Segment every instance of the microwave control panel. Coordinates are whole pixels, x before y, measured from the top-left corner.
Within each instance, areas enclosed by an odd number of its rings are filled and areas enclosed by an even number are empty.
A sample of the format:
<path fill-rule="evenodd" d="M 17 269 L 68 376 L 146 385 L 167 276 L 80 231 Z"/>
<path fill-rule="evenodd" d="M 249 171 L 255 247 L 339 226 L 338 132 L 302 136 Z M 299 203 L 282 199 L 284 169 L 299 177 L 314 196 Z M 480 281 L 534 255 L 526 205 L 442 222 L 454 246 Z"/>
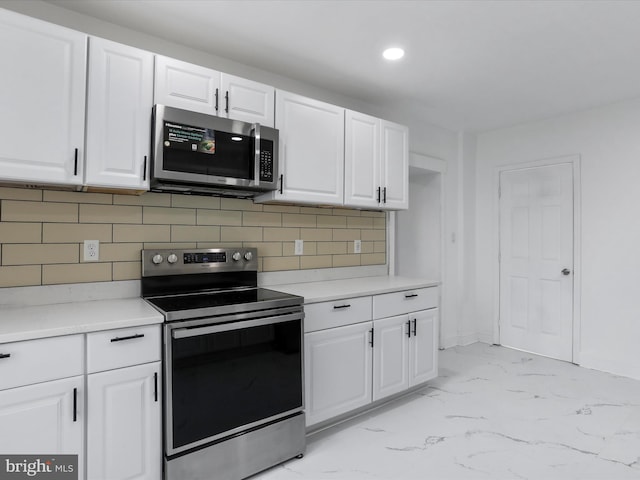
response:
<path fill-rule="evenodd" d="M 274 169 L 273 148 L 273 142 L 269 140 L 261 139 L 260 144 L 260 159 L 259 178 L 260 182 L 274 182 L 273 173 Z"/>

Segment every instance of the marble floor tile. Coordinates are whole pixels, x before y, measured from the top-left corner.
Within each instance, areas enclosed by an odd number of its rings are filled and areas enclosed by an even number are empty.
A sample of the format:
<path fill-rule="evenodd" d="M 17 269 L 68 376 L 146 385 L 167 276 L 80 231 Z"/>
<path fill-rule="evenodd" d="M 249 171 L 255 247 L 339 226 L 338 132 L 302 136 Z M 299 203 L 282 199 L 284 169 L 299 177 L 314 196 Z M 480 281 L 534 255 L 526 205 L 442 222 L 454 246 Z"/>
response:
<path fill-rule="evenodd" d="M 470 479 L 597 480 L 640 479 L 640 381 L 633 380 L 506 348 L 477 343 L 466 347 L 456 347 L 440 352 L 439 377 L 420 390 L 374 411 L 308 437 L 307 452 L 302 459 L 293 460 L 254 476 L 253 480 L 332 479 L 344 480 L 375 479 L 411 480 Z"/>

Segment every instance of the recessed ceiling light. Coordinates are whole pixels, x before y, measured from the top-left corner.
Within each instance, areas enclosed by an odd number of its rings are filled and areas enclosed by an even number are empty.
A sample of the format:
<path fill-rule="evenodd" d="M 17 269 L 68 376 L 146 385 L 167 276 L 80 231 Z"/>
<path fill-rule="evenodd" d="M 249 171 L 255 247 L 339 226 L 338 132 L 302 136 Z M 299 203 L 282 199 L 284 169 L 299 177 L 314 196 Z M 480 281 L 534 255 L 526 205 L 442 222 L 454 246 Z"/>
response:
<path fill-rule="evenodd" d="M 385 59 L 392 60 L 397 60 L 403 57 L 405 52 L 402 48 L 396 47 L 391 47 L 393 48 L 388 48 L 383 52 L 383 56 Z"/>

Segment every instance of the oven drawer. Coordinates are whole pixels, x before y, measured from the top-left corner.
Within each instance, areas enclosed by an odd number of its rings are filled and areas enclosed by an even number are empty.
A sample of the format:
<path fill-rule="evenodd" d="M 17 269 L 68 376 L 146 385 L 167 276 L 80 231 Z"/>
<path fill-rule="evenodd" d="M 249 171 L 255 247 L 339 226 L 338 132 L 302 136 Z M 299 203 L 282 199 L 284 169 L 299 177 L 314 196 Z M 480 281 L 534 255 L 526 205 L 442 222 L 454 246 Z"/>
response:
<path fill-rule="evenodd" d="M 373 298 L 373 318 L 377 319 L 389 317 L 427 309 L 438 307 L 438 287 L 430 287 L 428 288 L 423 288 L 390 293 L 386 294 L 376 295 Z"/>
<path fill-rule="evenodd" d="M 84 374 L 84 339 L 82 334 L 0 344 L 0 390 Z"/>
<path fill-rule="evenodd" d="M 147 325 L 149 326 L 127 328 L 97 332 L 87 334 L 87 372 L 92 373 L 161 360 L 161 334 L 160 325 Z"/>
<path fill-rule="evenodd" d="M 351 298 L 329 302 L 323 302 L 305 305 L 305 333 L 352 324 L 368 321 L 372 320 L 372 309 L 371 296 Z"/>

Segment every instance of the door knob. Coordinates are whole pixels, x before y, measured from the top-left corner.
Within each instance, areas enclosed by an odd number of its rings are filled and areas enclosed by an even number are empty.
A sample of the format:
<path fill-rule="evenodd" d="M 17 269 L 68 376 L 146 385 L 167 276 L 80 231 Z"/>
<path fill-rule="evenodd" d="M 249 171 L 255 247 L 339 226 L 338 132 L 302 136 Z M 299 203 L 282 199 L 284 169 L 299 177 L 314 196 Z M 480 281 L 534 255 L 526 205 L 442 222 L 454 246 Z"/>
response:
<path fill-rule="evenodd" d="M 570 274 L 571 272 L 568 268 L 564 268 L 561 272 L 562 274 L 566 276 Z"/>

